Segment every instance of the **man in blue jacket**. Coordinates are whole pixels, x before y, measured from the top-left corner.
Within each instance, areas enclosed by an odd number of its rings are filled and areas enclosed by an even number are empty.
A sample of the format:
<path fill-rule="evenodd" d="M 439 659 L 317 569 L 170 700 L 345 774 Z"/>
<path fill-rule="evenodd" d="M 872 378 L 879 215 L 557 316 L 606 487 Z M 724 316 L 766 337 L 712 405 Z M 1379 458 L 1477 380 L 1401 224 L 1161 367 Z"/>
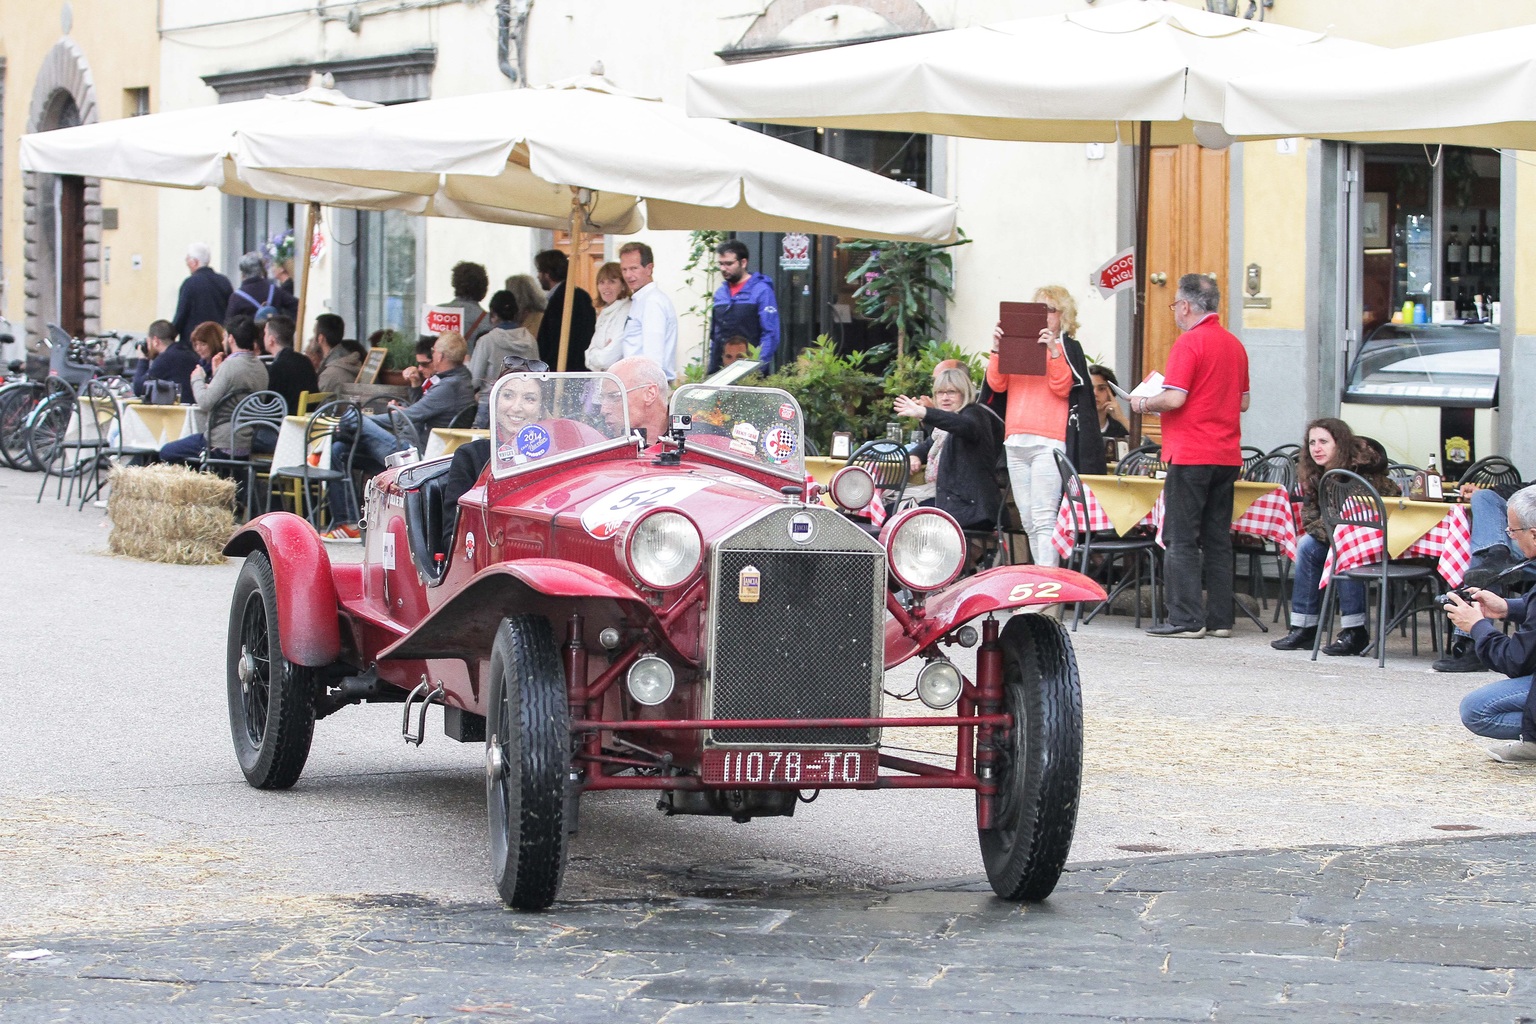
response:
<path fill-rule="evenodd" d="M 1490 590 L 1469 588 L 1473 600 L 1467 603 L 1454 591 L 1447 598 L 1446 612 L 1454 625 L 1471 636 L 1477 657 L 1488 667 L 1509 677 L 1471 691 L 1460 704 L 1462 722 L 1477 735 L 1503 741 L 1488 749 L 1491 756 L 1503 762 L 1536 762 L 1536 698 L 1533 694 L 1532 672 L 1536 670 L 1536 597 L 1504 599 Z M 1506 512 L 1508 535 L 1524 559 L 1536 558 L 1536 486 L 1524 488 L 1509 499 Z M 1502 618 L 1518 625 L 1513 634 L 1505 635 L 1494 623 Z"/>
<path fill-rule="evenodd" d="M 759 358 L 770 368 L 779 342 L 780 332 L 779 317 L 773 284 L 766 276 L 748 271 L 748 248 L 740 240 L 731 239 L 715 248 L 723 281 L 714 294 L 711 327 L 711 345 L 706 372 L 711 374 L 721 369 L 723 348 L 727 339 L 740 336 L 759 347 Z"/>
<path fill-rule="evenodd" d="M 190 344 L 176 339 L 174 326 L 169 321 L 161 319 L 153 322 L 148 328 L 145 341 L 141 347 L 141 356 L 132 384 L 134 394 L 142 398 L 147 397 L 148 385 L 151 380 L 171 382 L 177 386 L 178 402 L 189 405 L 193 400 L 190 378 L 191 370 L 198 365 L 198 357 Z"/>

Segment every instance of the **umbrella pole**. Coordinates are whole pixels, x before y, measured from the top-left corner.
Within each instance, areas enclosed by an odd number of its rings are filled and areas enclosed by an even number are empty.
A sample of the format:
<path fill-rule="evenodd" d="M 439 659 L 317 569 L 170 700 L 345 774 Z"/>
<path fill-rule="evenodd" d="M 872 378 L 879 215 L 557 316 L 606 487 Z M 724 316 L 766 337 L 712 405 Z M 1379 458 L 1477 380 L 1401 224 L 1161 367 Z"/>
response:
<path fill-rule="evenodd" d="M 567 276 L 563 286 L 562 316 L 556 371 L 564 372 L 567 368 L 570 333 L 574 300 L 573 265 L 584 244 L 581 228 L 583 212 L 579 198 L 573 194 L 570 233 L 571 253 L 567 268 Z"/>
<path fill-rule="evenodd" d="M 299 275 L 296 289 L 298 296 L 296 331 L 299 352 L 303 352 L 305 345 L 304 336 L 308 286 L 310 282 L 310 255 L 312 251 L 315 228 L 320 212 L 320 204 L 316 202 L 308 203 L 304 235 L 304 244 L 293 263 Z"/>
<path fill-rule="evenodd" d="M 1135 187 L 1134 213 L 1135 221 L 1135 241 L 1134 264 L 1135 277 L 1131 366 L 1131 380 L 1138 383 L 1144 378 L 1146 371 L 1144 360 L 1147 308 L 1147 253 L 1150 183 L 1150 147 L 1151 123 L 1142 120 L 1136 144 Z M 1132 412 L 1131 435 L 1134 440 L 1141 436 L 1142 420 L 1141 414 Z"/>

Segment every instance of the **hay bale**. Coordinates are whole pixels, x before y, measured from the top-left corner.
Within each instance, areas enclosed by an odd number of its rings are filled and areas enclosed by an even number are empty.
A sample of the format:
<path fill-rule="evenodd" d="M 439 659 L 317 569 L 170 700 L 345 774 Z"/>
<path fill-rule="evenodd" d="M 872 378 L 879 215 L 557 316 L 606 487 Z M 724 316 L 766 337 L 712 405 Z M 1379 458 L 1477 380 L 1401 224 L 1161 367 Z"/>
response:
<path fill-rule="evenodd" d="M 107 510 L 113 524 L 108 547 L 114 553 L 151 561 L 179 564 L 220 564 L 226 560 L 221 551 L 234 529 L 235 484 L 232 480 L 175 466 L 158 465 L 145 467 L 114 467 Z"/>

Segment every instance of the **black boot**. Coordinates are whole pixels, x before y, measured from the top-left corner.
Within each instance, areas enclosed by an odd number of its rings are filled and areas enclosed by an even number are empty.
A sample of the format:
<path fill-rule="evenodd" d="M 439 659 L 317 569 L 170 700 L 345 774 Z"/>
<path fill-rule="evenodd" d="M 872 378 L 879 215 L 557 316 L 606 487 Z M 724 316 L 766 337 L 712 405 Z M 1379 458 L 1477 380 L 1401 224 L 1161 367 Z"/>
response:
<path fill-rule="evenodd" d="M 1474 645 L 1470 638 L 1458 637 L 1452 643 L 1445 657 L 1435 661 L 1432 666 L 1434 671 L 1445 673 L 1457 673 L 1486 671 L 1487 667 L 1482 664 L 1475 651 Z"/>
<path fill-rule="evenodd" d="M 1271 642 L 1271 647 L 1277 650 L 1287 651 L 1305 649 L 1311 649 L 1314 644 L 1317 630 L 1317 626 L 1294 626 L 1287 635 Z"/>
<path fill-rule="evenodd" d="M 1332 656 L 1355 656 L 1363 652 L 1369 645 L 1369 633 L 1364 627 L 1348 627 L 1339 632 L 1333 642 L 1322 648 L 1322 653 Z"/>

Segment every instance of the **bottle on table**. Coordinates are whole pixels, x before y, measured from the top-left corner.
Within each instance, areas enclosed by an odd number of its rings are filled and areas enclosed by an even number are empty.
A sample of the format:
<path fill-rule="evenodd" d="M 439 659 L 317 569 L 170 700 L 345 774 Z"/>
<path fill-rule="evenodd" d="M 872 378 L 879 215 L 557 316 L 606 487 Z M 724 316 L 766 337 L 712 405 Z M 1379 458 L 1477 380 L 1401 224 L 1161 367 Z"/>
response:
<path fill-rule="evenodd" d="M 1443 485 L 1443 479 L 1437 467 L 1437 456 L 1432 451 L 1424 475 L 1424 497 L 1429 500 L 1443 500 L 1444 496 Z"/>

